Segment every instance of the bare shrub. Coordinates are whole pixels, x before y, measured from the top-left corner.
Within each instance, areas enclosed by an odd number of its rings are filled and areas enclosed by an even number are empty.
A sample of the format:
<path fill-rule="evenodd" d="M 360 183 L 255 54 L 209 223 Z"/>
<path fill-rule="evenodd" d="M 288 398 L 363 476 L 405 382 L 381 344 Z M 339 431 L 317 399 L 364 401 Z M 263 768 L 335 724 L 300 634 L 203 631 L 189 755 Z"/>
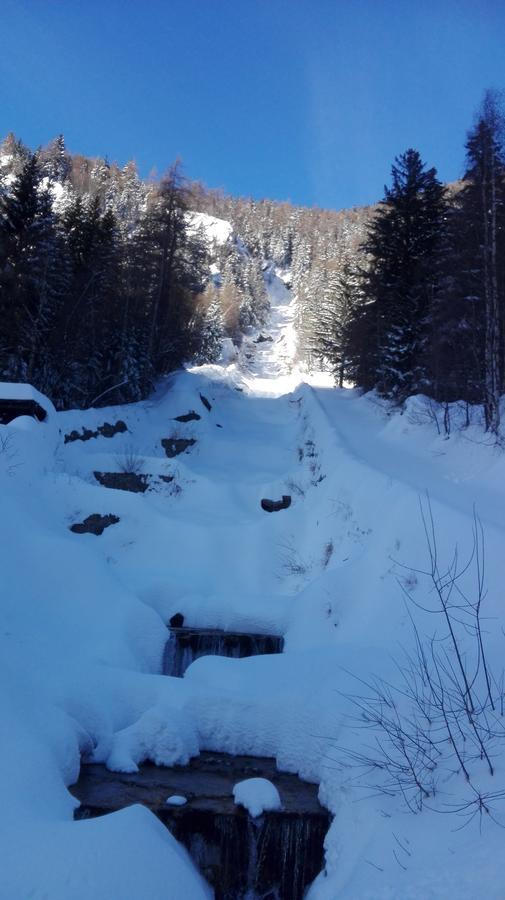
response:
<path fill-rule="evenodd" d="M 297 482 L 293 479 L 287 479 L 286 482 L 286 487 L 291 493 L 300 497 L 305 497 L 305 490 L 299 482 Z"/>
<path fill-rule="evenodd" d="M 340 748 L 342 766 L 358 770 L 357 781 L 368 790 L 372 788 L 390 796 L 401 796 L 409 809 L 417 813 L 426 805 L 440 812 L 452 812 L 465 817 L 465 825 L 474 818 L 495 817 L 495 802 L 505 798 L 505 790 L 483 790 L 479 782 L 479 770 L 488 777 L 495 774 L 495 756 L 505 749 L 504 698 L 504 676 L 496 678 L 489 665 L 482 626 L 482 605 L 486 595 L 484 575 L 484 535 L 480 520 L 474 514 L 472 550 L 468 558 L 460 564 L 457 547 L 448 565 L 440 562 L 430 499 L 420 505 L 429 563 L 425 570 L 414 570 L 427 586 L 425 603 L 418 602 L 400 580 L 412 629 L 413 647 L 403 651 L 395 663 L 398 676 L 394 683 L 375 676 L 366 681 L 357 678 L 357 693 L 346 695 L 357 713 L 351 717 L 354 725 L 371 731 L 372 740 L 355 748 Z M 426 616 L 434 621 L 434 630 L 428 635 L 421 634 L 420 620 Z M 474 587 L 471 595 L 463 589 L 462 580 L 466 574 L 474 575 Z M 461 796 L 450 796 L 450 788 Z"/>
<path fill-rule="evenodd" d="M 281 566 L 282 570 L 285 574 L 289 574 L 297 576 L 302 576 L 306 574 L 309 568 L 308 564 L 304 561 L 298 551 L 290 540 L 279 543 L 279 548 L 281 552 Z"/>
<path fill-rule="evenodd" d="M 15 471 L 21 464 L 20 462 L 15 462 L 18 456 L 18 451 L 15 447 L 12 433 L 6 432 L 8 433 L 0 433 L 0 457 L 2 457 L 5 464 L 5 470 L 9 476 L 14 475 Z"/>
<path fill-rule="evenodd" d="M 323 550 L 322 563 L 323 568 L 327 567 L 330 561 L 334 551 L 334 546 L 333 541 L 331 538 L 325 545 Z"/>
<path fill-rule="evenodd" d="M 141 456 L 133 445 L 129 445 L 125 447 L 124 452 L 116 457 L 117 465 L 120 472 L 127 474 L 133 474 L 138 475 L 142 474 L 144 470 L 145 458 Z"/>

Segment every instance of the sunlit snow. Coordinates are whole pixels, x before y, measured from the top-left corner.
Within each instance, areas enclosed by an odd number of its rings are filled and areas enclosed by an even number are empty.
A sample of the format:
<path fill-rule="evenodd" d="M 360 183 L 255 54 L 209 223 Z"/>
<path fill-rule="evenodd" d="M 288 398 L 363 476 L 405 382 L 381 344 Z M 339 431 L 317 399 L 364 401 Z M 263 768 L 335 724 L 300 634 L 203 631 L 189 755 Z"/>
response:
<path fill-rule="evenodd" d="M 308 382 L 296 367 L 295 304 L 278 269 L 267 272 L 272 319 L 260 332 L 249 333 L 239 351 L 229 350 L 219 365 L 192 368 L 168 377 L 148 401 L 122 407 L 55 413 L 29 429 L 0 425 L 1 723 L 0 759 L 2 814 L 0 897 L 4 900 L 42 896 L 55 900 L 139 900 L 198 900 L 211 894 L 185 852 L 151 813 L 138 805 L 99 819 L 72 822 L 75 801 L 66 788 L 77 779 L 80 759 L 101 761 L 113 769 L 132 772 L 146 759 L 161 764 L 183 763 L 203 749 L 276 757 L 279 767 L 320 784 L 320 798 L 335 816 L 326 843 L 326 871 L 309 891 L 310 900 L 468 900 L 501 898 L 503 829 L 490 820 L 458 830 L 461 820 L 426 810 L 409 816 L 397 798 L 357 791 L 337 749 L 356 739 L 348 732 L 344 694 L 356 685 L 351 674 L 394 676 L 397 645 L 410 641 L 410 623 L 401 592 L 406 583 L 421 603 L 429 589 L 416 570 L 426 567 L 426 548 L 419 513 L 419 495 L 430 494 L 441 559 L 451 559 L 457 541 L 462 559 L 471 549 L 474 502 L 485 529 L 489 653 L 501 672 L 503 655 L 502 564 L 505 523 L 504 456 L 471 428 L 444 440 L 422 414 L 422 400 L 413 400 L 404 414 L 387 415 L 382 406 L 349 390 L 335 390 L 326 378 Z M 199 658 L 180 680 L 160 675 L 168 617 L 182 610 L 187 624 L 285 635 L 283 654 L 242 659 Z M 94 471 L 117 472 L 132 453 L 148 476 L 173 475 L 176 479 L 142 495 L 105 489 L 94 479 Z M 66 433 L 123 419 L 127 433 L 64 444 Z M 93 513 L 116 514 L 120 519 L 100 536 L 72 533 L 68 527 Z M 197 442 L 174 461 L 166 458 L 160 441 L 176 433 Z M 261 509 L 261 498 L 291 495 L 292 507 L 269 516 Z M 199 409 L 201 420 L 182 425 L 172 420 L 190 409 Z M 453 775 L 444 788 L 457 795 L 459 776 Z M 501 760 L 497 761 L 496 790 L 503 786 Z M 210 412 L 201 404 L 200 393 L 213 404 Z"/>

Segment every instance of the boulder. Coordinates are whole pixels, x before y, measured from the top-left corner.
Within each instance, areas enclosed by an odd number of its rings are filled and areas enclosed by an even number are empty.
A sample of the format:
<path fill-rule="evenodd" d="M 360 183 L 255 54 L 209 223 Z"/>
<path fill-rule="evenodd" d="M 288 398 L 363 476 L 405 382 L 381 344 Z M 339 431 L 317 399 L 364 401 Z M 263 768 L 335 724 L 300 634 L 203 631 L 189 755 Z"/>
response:
<path fill-rule="evenodd" d="M 173 437 L 160 440 L 162 445 L 168 458 L 173 458 L 183 453 L 196 443 L 196 439 L 192 438 L 187 439 L 183 438 L 177 438 Z"/>
<path fill-rule="evenodd" d="M 107 422 L 100 426 L 94 431 L 83 427 L 82 432 L 75 430 L 64 436 L 64 444 L 80 440 L 81 441 L 85 441 L 102 436 L 108 438 L 112 437 L 119 433 L 123 433 L 128 430 L 126 425 L 123 420 L 118 420 L 114 425 Z"/>
<path fill-rule="evenodd" d="M 201 393 L 199 395 L 202 403 L 209 412 L 211 411 L 212 407 L 212 406 L 208 399 Z"/>
<path fill-rule="evenodd" d="M 182 423 L 186 423 L 192 421 L 197 421 L 201 419 L 201 416 L 193 410 L 190 410 L 188 413 L 174 417 L 174 420 Z"/>
<path fill-rule="evenodd" d="M 105 529 L 111 525 L 118 523 L 120 521 L 119 517 L 112 514 L 103 515 L 97 514 L 91 514 L 81 523 L 76 523 L 69 527 L 71 531 L 78 534 L 89 533 L 98 536 L 102 534 Z"/>
<path fill-rule="evenodd" d="M 277 511 L 288 508 L 291 504 L 291 495 L 283 495 L 281 500 L 261 499 L 261 505 L 262 509 L 268 512 L 272 512 Z"/>
<path fill-rule="evenodd" d="M 143 493 L 149 488 L 149 479 L 147 475 L 130 472 L 101 472 L 95 471 L 94 476 L 99 483 L 104 487 L 118 490 L 123 490 L 138 493 Z"/>

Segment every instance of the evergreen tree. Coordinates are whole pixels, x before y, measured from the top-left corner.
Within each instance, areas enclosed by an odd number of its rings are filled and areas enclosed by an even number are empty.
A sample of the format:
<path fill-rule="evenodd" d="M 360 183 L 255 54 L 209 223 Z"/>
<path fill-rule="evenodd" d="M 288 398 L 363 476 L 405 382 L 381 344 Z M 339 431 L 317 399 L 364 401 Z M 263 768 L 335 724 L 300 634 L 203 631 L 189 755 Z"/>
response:
<path fill-rule="evenodd" d="M 37 156 L 33 153 L 28 158 L 8 193 L 0 199 L 0 366 L 2 377 L 8 380 L 37 380 L 36 373 L 45 370 L 44 383 L 38 382 L 42 389 L 47 388 L 48 359 L 42 360 L 42 355 L 46 351 L 48 336 L 68 286 L 68 272 L 65 246 L 54 215 L 49 192 L 41 188 L 41 175 Z"/>
<path fill-rule="evenodd" d="M 197 317 L 196 329 L 199 339 L 199 347 L 194 360 L 199 364 L 206 363 L 215 363 L 220 357 L 224 333 L 224 324 L 220 301 L 219 289 L 211 285 L 207 288 L 205 300 L 207 306 L 200 315 L 203 321 L 199 322 Z"/>
<path fill-rule="evenodd" d="M 487 91 L 478 119 L 467 140 L 467 166 L 461 198 L 461 207 L 465 222 L 463 253 L 465 280 L 460 280 L 463 296 L 471 299 L 479 321 L 482 343 L 479 355 L 482 368 L 482 399 L 484 403 L 486 428 L 497 433 L 500 423 L 499 398 L 505 387 L 505 367 L 504 363 L 505 337 L 505 118 L 496 93 Z"/>
<path fill-rule="evenodd" d="M 354 336 L 359 335 L 363 345 L 363 355 L 355 348 L 354 356 L 368 356 L 357 360 L 356 369 L 360 379 L 358 383 L 365 388 L 376 387 L 382 395 L 401 401 L 411 394 L 425 389 L 427 382 L 425 363 L 427 342 L 430 333 L 429 318 L 434 295 L 437 290 L 446 214 L 445 190 L 436 177 L 435 169 L 426 170 L 417 151 L 410 150 L 396 159 L 392 169 L 392 187 L 388 188 L 370 227 L 368 237 L 363 248 L 370 258 L 370 266 L 363 283 L 364 306 L 358 313 Z"/>
<path fill-rule="evenodd" d="M 67 152 L 63 135 L 60 134 L 57 138 L 50 142 L 48 146 L 43 149 L 40 154 L 40 166 L 42 175 L 52 181 L 64 184 L 69 178 L 72 166 L 71 159 Z"/>
<path fill-rule="evenodd" d="M 349 260 L 344 262 L 335 270 L 333 278 L 329 277 L 323 296 L 323 303 L 317 326 L 317 353 L 319 357 L 332 371 L 339 386 L 342 387 L 345 379 L 349 378 L 352 363 L 347 353 L 348 334 L 355 310 L 361 303 L 361 277 L 355 266 Z"/>

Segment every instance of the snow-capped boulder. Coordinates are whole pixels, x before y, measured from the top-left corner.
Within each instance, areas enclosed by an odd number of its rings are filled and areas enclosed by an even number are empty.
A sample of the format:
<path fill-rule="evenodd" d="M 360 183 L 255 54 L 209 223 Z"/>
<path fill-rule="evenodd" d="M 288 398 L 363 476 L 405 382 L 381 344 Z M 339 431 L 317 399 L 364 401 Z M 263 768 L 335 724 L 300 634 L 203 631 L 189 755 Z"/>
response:
<path fill-rule="evenodd" d="M 235 804 L 243 806 L 253 818 L 260 816 L 263 812 L 281 809 L 281 802 L 279 792 L 273 783 L 264 778 L 257 777 L 244 780 L 236 784 L 233 789 L 233 793 Z"/>

